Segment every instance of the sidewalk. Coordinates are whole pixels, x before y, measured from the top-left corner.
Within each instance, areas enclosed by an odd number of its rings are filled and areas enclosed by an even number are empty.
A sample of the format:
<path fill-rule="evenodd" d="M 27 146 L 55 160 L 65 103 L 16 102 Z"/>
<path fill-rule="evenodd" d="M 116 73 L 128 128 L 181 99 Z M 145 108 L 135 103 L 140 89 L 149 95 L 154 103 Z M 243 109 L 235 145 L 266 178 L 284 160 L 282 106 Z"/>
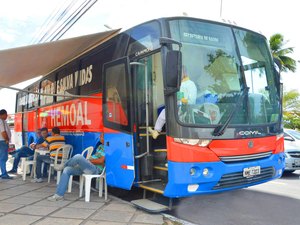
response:
<path fill-rule="evenodd" d="M 152 225 L 171 224 L 167 222 L 164 223 L 162 214 L 149 214 L 143 211 L 137 209 L 128 203 L 110 195 L 107 202 L 98 196 L 98 192 L 91 191 L 91 202 L 85 203 L 84 198 L 79 198 L 79 189 L 78 185 L 73 183 L 72 193 L 66 193 L 64 201 L 56 202 L 51 202 L 46 199 L 55 193 L 56 183 L 52 180 L 51 184 L 46 182 L 40 183 L 31 183 L 29 176 L 24 182 L 19 174 L 12 180 L 2 180 L 0 177 L 0 225 L 23 225 L 28 224 L 47 225 L 58 224 L 63 225 L 67 224 L 74 225 L 80 224 L 91 225 Z"/>

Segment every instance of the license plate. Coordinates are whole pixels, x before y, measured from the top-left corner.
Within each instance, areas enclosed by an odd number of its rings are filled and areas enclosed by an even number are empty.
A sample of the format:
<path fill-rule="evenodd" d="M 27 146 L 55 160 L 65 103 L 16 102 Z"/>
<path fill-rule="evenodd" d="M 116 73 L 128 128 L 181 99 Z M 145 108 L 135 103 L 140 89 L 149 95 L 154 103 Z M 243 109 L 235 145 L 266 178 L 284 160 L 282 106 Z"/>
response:
<path fill-rule="evenodd" d="M 256 175 L 259 175 L 261 172 L 261 168 L 260 166 L 256 166 L 254 167 L 244 168 L 243 171 L 243 176 L 247 178 L 252 177 Z"/>

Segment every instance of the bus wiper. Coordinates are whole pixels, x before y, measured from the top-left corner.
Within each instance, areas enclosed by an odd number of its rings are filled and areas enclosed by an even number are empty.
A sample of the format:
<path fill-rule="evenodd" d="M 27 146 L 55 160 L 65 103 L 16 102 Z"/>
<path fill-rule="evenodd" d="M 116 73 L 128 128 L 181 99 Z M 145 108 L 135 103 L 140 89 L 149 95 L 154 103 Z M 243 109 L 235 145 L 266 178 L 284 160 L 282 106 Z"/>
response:
<path fill-rule="evenodd" d="M 244 97 L 248 92 L 249 88 L 247 86 L 245 89 L 244 87 L 242 91 L 241 91 L 238 99 L 235 106 L 234 106 L 230 112 L 230 113 L 224 124 L 221 126 L 216 127 L 212 133 L 213 136 L 220 136 L 224 134 L 224 132 L 228 126 L 238 108 L 241 104 L 244 98 Z"/>

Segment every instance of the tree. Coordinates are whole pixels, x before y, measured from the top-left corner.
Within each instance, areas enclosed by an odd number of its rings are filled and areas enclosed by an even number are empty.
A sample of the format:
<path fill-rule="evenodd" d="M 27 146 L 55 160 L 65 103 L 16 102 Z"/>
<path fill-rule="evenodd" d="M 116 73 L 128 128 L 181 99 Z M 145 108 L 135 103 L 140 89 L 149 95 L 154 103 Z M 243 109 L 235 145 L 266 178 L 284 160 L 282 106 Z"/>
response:
<path fill-rule="evenodd" d="M 290 47 L 284 48 L 284 46 L 289 42 L 284 40 L 284 36 L 281 34 L 277 33 L 273 35 L 270 38 L 269 42 L 271 51 L 274 58 L 276 58 L 281 62 L 282 66 L 282 71 L 285 72 L 292 71 L 290 72 L 295 72 L 296 70 L 296 60 L 288 56 L 290 54 L 294 52 L 294 47 Z"/>
<path fill-rule="evenodd" d="M 284 92 L 283 97 L 283 119 L 284 127 L 294 129 L 300 129 L 300 114 L 299 110 L 300 106 L 300 93 L 296 90 L 290 90 L 292 91 Z"/>

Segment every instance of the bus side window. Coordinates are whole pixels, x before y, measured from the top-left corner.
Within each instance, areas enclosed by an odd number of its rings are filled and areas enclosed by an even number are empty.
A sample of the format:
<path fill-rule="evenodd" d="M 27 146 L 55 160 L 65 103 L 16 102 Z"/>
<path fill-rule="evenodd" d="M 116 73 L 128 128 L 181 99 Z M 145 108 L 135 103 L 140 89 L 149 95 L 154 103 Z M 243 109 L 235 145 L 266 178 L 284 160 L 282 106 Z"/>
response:
<path fill-rule="evenodd" d="M 107 91 L 107 106 L 108 112 L 107 117 L 106 119 L 111 122 L 117 123 L 123 125 L 128 125 L 127 115 L 126 114 L 122 106 L 121 100 L 118 92 L 116 88 L 117 87 L 109 87 Z"/>

